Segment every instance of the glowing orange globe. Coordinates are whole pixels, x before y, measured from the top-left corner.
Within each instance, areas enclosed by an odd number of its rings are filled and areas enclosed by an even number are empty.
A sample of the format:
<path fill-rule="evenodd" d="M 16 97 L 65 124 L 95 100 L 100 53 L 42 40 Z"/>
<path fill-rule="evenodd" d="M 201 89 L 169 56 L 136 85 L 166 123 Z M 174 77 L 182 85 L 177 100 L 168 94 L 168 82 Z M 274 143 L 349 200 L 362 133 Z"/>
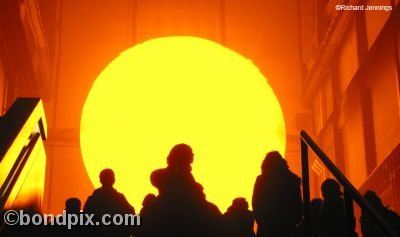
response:
<path fill-rule="evenodd" d="M 80 139 L 82 155 L 87 172 L 94 186 L 100 186 L 98 175 L 102 169 L 108 167 L 114 169 L 116 176 L 115 188 L 124 193 L 136 210 L 140 210 L 143 198 L 148 193 L 157 194 L 157 190 L 150 184 L 150 175 L 153 170 L 166 166 L 166 158 L 171 148 L 177 143 L 188 143 L 193 149 L 194 155 L 193 172 L 195 179 L 202 184 L 208 200 L 215 203 L 224 212 L 235 197 L 244 197 L 250 202 L 256 176 L 260 173 L 261 162 L 268 151 L 279 150 L 283 156 L 285 151 L 285 127 L 283 115 L 278 101 L 266 79 L 252 62 L 235 52 L 209 40 L 193 37 L 180 36 L 153 39 L 137 45 L 123 52 L 106 67 L 93 84 L 84 106 L 81 121 Z"/>

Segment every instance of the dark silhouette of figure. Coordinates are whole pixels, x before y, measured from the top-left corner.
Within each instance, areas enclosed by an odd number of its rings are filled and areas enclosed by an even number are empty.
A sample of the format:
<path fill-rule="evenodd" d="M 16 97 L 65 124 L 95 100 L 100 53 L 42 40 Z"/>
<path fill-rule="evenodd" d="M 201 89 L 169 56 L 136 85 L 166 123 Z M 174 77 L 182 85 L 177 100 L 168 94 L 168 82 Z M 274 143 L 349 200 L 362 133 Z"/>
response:
<path fill-rule="evenodd" d="M 159 194 L 144 211 L 148 213 L 143 217 L 143 227 L 144 231 L 140 231 L 143 236 L 166 237 L 172 236 L 177 237 L 184 237 L 189 236 L 193 237 L 202 236 L 218 236 L 218 229 L 220 225 L 221 214 L 218 208 L 213 204 L 207 201 L 201 185 L 196 182 L 191 172 L 191 165 L 194 155 L 190 146 L 186 144 L 177 144 L 171 150 L 167 158 L 167 167 L 153 171 L 151 175 L 151 183 L 158 189 Z M 143 232 L 150 229 L 152 232 L 150 236 Z M 151 216 L 149 222 L 146 216 Z"/>
<path fill-rule="evenodd" d="M 382 201 L 376 193 L 372 191 L 367 191 L 364 196 L 376 210 L 397 233 L 400 237 L 400 216 L 395 212 L 389 209 L 389 207 L 383 205 Z M 360 219 L 362 233 L 364 237 L 380 237 L 386 236 L 368 214 L 366 211 L 362 210 L 362 213 Z"/>
<path fill-rule="evenodd" d="M 313 237 L 318 237 L 319 235 L 320 218 L 320 214 L 323 201 L 321 198 L 315 198 L 311 200 L 310 205 L 310 217 L 311 235 Z"/>
<path fill-rule="evenodd" d="M 142 208 L 140 212 L 140 216 L 142 221 L 141 226 L 137 228 L 136 235 L 136 236 L 141 237 L 149 237 L 156 236 L 157 230 L 157 228 L 155 228 L 156 224 L 156 219 L 158 214 L 157 211 L 157 199 L 156 195 L 152 194 L 147 194 L 144 199 L 142 203 Z"/>
<path fill-rule="evenodd" d="M 305 236 L 305 232 L 304 219 L 301 220 L 299 225 L 298 226 L 298 235 L 296 236 L 307 237 L 319 237 L 320 219 L 320 214 L 323 200 L 320 198 L 315 198 L 310 201 L 310 207 L 309 211 L 310 213 L 309 220 L 311 232 L 311 236 Z"/>
<path fill-rule="evenodd" d="M 56 220 L 52 220 L 54 225 L 51 225 L 47 226 L 47 230 L 48 236 L 81 236 L 85 234 L 85 230 L 86 230 L 85 226 L 79 225 L 74 225 L 68 226 L 68 224 L 64 224 L 60 225 L 59 224 Z M 64 211 L 62 215 L 62 217 L 59 216 L 56 218 L 65 218 L 66 221 L 70 218 L 75 221 L 75 218 L 80 218 L 84 216 L 82 214 L 80 217 L 81 211 L 81 200 L 75 197 L 70 197 L 72 198 L 68 198 L 65 202 L 65 206 Z M 76 217 L 68 217 L 68 215 L 73 215 Z"/>
<path fill-rule="evenodd" d="M 234 237 L 255 237 L 255 234 L 253 230 L 254 223 L 254 219 L 253 214 L 249 209 L 248 211 L 248 205 L 247 201 L 243 198 L 237 198 L 233 200 L 231 207 L 230 205 L 223 217 L 224 218 L 225 236 Z"/>
<path fill-rule="evenodd" d="M 148 216 L 149 213 L 151 213 L 151 210 L 149 210 L 153 205 L 154 207 L 155 202 L 157 201 L 157 197 L 153 194 L 147 194 L 144 199 L 142 203 L 142 208 L 140 212 L 140 214 L 143 218 L 143 216 Z"/>
<path fill-rule="evenodd" d="M 185 144 L 178 144 L 173 147 L 170 152 L 167 158 L 167 168 L 163 169 L 159 169 L 155 171 L 151 174 L 151 181 L 153 185 L 159 190 L 159 195 L 163 196 L 167 193 L 167 197 L 183 197 L 189 194 L 194 194 L 196 190 L 195 184 L 196 182 L 191 172 L 191 164 L 193 161 L 194 154 L 193 153 L 191 147 Z"/>
<path fill-rule="evenodd" d="M 78 198 L 72 197 L 68 199 L 67 199 L 65 203 L 65 209 L 66 213 L 73 214 L 80 214 L 81 208 L 81 202 Z"/>
<path fill-rule="evenodd" d="M 323 202 L 321 207 L 320 222 L 320 237 L 329 237 L 346 236 L 345 210 L 343 197 L 341 196 L 343 195 L 340 189 L 340 186 L 336 180 L 332 179 L 326 179 L 321 186 L 321 190 L 323 198 Z"/>
<path fill-rule="evenodd" d="M 287 163 L 277 151 L 272 151 L 267 154 L 262 164 L 261 169 L 262 173 L 257 177 L 254 188 L 252 202 L 255 219 L 258 225 L 257 232 L 257 237 L 271 237 L 280 236 L 278 237 L 295 236 L 297 233 L 297 225 L 300 221 L 302 216 L 302 202 L 300 186 L 300 178 L 289 170 Z"/>
<path fill-rule="evenodd" d="M 135 210 L 129 203 L 123 194 L 118 192 L 113 186 L 115 182 L 115 177 L 114 173 L 112 169 L 105 169 L 101 171 L 99 176 L 102 187 L 95 190 L 91 196 L 89 196 L 84 206 L 83 212 L 86 213 L 94 214 L 95 218 L 93 219 L 101 224 L 101 219 L 103 215 L 108 214 L 112 216 L 118 214 L 135 214 Z M 89 229 L 93 234 L 107 236 L 129 236 L 133 228 L 128 226 L 104 226 L 100 225 L 100 228 L 94 227 Z M 109 218 L 108 221 L 112 221 L 112 218 Z"/>

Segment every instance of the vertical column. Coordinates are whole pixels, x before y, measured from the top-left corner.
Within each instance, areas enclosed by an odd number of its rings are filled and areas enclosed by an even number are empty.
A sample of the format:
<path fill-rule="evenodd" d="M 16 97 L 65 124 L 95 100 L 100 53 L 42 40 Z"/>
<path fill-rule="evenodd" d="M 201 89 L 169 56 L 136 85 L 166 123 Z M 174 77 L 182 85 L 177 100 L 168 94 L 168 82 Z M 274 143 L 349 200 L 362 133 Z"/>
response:
<path fill-rule="evenodd" d="M 360 91 L 361 95 L 361 109 L 363 125 L 364 141 L 365 153 L 366 171 L 368 175 L 374 170 L 377 164 L 375 134 L 373 117 L 372 98 L 369 89 L 365 86 L 361 85 Z"/>
<path fill-rule="evenodd" d="M 374 126 L 373 115 L 373 111 L 371 97 L 369 88 L 363 85 L 363 82 L 360 86 L 361 106 L 362 119 L 363 125 L 364 141 L 365 153 L 366 169 L 367 175 L 371 173 L 377 164 L 376 157 L 376 148 Z M 366 66 L 365 63 L 363 64 L 368 53 L 368 39 L 366 26 L 365 11 L 355 12 L 356 29 L 357 43 L 357 51 L 360 68 Z"/>
<path fill-rule="evenodd" d="M 396 8 L 395 9 L 395 4 L 393 0 L 392 1 L 393 11 L 397 11 L 393 13 L 395 19 L 392 21 L 394 25 L 394 27 L 392 27 L 393 31 L 393 35 L 394 47 L 393 53 L 395 64 L 396 62 L 397 79 L 397 83 L 398 103 L 398 111 L 400 115 L 400 29 L 399 31 L 400 25 L 400 4 L 398 3 Z"/>
<path fill-rule="evenodd" d="M 397 81 L 398 103 L 398 112 L 400 115 L 400 22 L 399 24 L 400 19 L 400 15 L 399 11 L 400 7 L 400 3 L 397 3 L 398 6 L 395 9 L 397 12 L 394 23 L 398 26 L 392 29 L 395 29 L 393 33 L 394 34 L 395 48 L 394 53 L 396 65 L 397 75 Z M 393 193 L 394 197 L 400 197 L 400 159 L 398 159 L 400 156 L 400 149 L 395 149 L 398 151 L 394 153 L 395 158 L 393 158 L 393 163 L 394 172 L 392 186 L 393 184 Z M 395 202 L 394 207 L 397 212 L 400 212 L 400 198 L 394 198 Z"/>
<path fill-rule="evenodd" d="M 359 65 L 361 65 L 368 52 L 368 38 L 366 28 L 366 24 L 365 13 L 364 11 L 360 11 L 355 13 L 354 18 L 355 16 L 356 29 L 357 45 L 357 49 L 358 59 Z"/>
<path fill-rule="evenodd" d="M 301 140 L 301 149 L 302 171 L 302 176 L 303 196 L 303 200 L 304 214 L 303 212 L 304 217 L 303 221 L 304 227 L 304 236 L 311 236 L 310 219 L 310 191 L 309 176 L 309 172 L 308 151 L 308 147 L 306 143 L 304 142 L 302 138 L 300 138 Z"/>

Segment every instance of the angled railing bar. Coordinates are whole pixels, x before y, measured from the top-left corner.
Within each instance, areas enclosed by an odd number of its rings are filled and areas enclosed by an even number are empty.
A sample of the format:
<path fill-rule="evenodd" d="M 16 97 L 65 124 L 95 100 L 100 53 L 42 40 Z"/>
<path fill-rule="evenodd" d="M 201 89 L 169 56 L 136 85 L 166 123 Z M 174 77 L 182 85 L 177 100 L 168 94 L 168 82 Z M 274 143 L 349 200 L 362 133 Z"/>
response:
<path fill-rule="evenodd" d="M 47 136 L 47 125 L 42 100 L 39 98 L 18 98 L 8 110 L 5 115 L 0 117 L 0 209 L 3 209 L 28 159 L 27 154 L 29 156 L 39 139 L 46 140 Z"/>
<path fill-rule="evenodd" d="M 14 165 L 12 169 L 8 175 L 3 185 L 0 189 L 0 210 L 3 209 L 9 196 L 23 169 L 26 163 L 29 158 L 32 151 L 37 142 L 40 137 L 40 133 L 35 133 L 37 134 L 34 134 L 28 145 L 22 150 Z"/>
<path fill-rule="evenodd" d="M 305 131 L 300 131 L 301 142 L 302 166 L 303 175 L 306 175 L 306 177 L 303 176 L 303 196 L 304 202 L 309 202 L 304 204 L 304 212 L 307 213 L 304 217 L 305 228 L 306 234 L 310 231 L 309 218 L 309 207 L 310 199 L 308 165 L 308 147 L 310 147 L 320 160 L 324 163 L 327 168 L 334 176 L 338 181 L 345 189 L 345 191 L 351 195 L 356 203 L 369 214 L 378 225 L 388 236 L 393 237 L 399 237 L 397 233 L 393 229 L 368 201 L 361 195 L 358 191 L 344 175 L 329 158 L 318 146 L 313 140 Z"/>

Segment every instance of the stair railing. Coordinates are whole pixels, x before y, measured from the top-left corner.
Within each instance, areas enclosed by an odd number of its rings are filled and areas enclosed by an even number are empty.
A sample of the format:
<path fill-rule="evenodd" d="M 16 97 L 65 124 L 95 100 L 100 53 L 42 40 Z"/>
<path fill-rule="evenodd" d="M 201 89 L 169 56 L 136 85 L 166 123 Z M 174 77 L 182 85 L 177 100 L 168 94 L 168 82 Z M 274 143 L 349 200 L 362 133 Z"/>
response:
<path fill-rule="evenodd" d="M 8 199 L 31 153 L 35 147 L 39 139 L 46 140 L 47 134 L 47 125 L 42 102 L 40 98 L 18 98 L 2 118 L 0 116 L 0 210 L 2 210 Z"/>
<path fill-rule="evenodd" d="M 337 180 L 344 188 L 344 201 L 346 220 L 346 230 L 349 237 L 350 233 L 354 233 L 354 225 L 350 222 L 354 219 L 353 200 L 359 205 L 361 209 L 366 211 L 372 219 L 388 237 L 399 237 L 397 233 L 393 229 L 376 210 L 358 191 L 340 170 L 336 166 L 331 160 L 314 141 L 305 131 L 300 131 L 301 152 L 302 174 L 303 197 L 304 217 L 303 221 L 304 225 L 305 236 L 311 236 L 310 215 L 310 192 L 309 173 L 308 150 L 309 147 L 324 164 Z"/>

